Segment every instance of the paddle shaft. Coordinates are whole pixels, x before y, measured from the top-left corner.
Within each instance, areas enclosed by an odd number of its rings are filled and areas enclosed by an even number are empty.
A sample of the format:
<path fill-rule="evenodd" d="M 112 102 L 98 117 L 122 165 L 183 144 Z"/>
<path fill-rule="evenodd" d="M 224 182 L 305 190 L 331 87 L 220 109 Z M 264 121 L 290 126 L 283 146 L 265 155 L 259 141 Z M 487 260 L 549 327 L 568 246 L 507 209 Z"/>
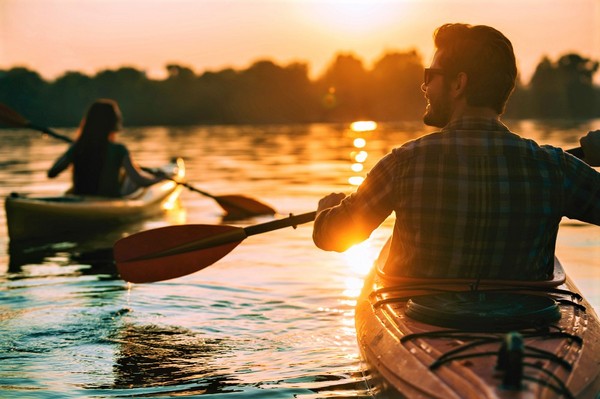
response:
<path fill-rule="evenodd" d="M 245 197 L 240 195 L 216 196 L 197 188 L 186 182 L 181 182 L 171 179 L 173 181 L 180 185 L 185 187 L 190 190 L 217 201 L 217 202 L 229 215 L 232 212 L 245 215 L 252 215 L 275 214 L 275 210 L 269 206 L 249 197 Z M 142 167 L 143 170 L 156 176 L 157 172 L 150 168 Z"/>
<path fill-rule="evenodd" d="M 179 183 L 190 190 L 198 193 L 205 196 L 213 199 L 217 199 L 217 196 L 215 196 L 209 193 L 192 186 L 190 184 L 186 183 Z"/>
<path fill-rule="evenodd" d="M 316 211 L 306 213 L 297 215 L 290 215 L 289 217 L 276 220 L 243 228 L 244 231 L 247 237 L 248 236 L 259 234 L 291 226 L 295 228 L 297 225 L 306 223 L 310 222 L 314 220 L 316 216 Z"/>
<path fill-rule="evenodd" d="M 29 123 L 27 123 L 26 127 L 30 128 L 30 129 L 39 131 L 53 137 L 61 140 L 67 143 L 72 143 L 75 141 L 69 137 L 60 134 L 48 128 L 36 125 Z"/>
<path fill-rule="evenodd" d="M 313 221 L 316 216 L 316 211 L 296 215 L 290 215 L 289 217 L 276 220 L 243 228 L 228 226 L 232 229 L 217 234 L 160 251 L 139 256 L 129 259 L 124 259 L 123 262 L 140 261 L 177 255 L 194 251 L 205 250 L 218 247 L 226 244 L 239 243 L 249 236 L 260 234 L 292 226 L 296 228 L 297 225 L 307 223 Z M 181 228 L 179 225 L 162 228 L 171 230 Z M 142 232 L 138 234 L 146 234 L 148 233 Z M 125 238 L 122 240 L 127 240 L 131 238 Z"/>

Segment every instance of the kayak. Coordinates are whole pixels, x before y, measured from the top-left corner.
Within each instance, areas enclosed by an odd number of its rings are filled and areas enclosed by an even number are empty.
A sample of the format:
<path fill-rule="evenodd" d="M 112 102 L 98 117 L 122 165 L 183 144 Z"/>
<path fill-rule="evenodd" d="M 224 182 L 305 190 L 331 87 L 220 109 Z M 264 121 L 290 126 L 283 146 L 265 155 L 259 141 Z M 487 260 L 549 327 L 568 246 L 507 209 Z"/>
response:
<path fill-rule="evenodd" d="M 560 262 L 556 258 L 553 278 L 547 281 L 518 281 L 458 279 L 431 279 L 388 276 L 381 270 L 389 247 L 389 241 L 367 277 L 357 304 L 355 317 L 357 336 L 362 358 L 366 364 L 367 380 L 375 398 L 438 398 L 442 399 L 485 398 L 598 398 L 600 391 L 600 324 L 597 315 L 562 269 Z"/>
<path fill-rule="evenodd" d="M 82 196 L 67 194 L 56 196 L 31 196 L 15 193 L 7 197 L 5 201 L 5 210 L 9 237 L 11 241 L 47 238 L 68 233 L 75 234 L 101 231 L 148 217 L 174 206 L 182 187 L 176 181 L 183 182 L 185 177 L 185 164 L 181 158 L 175 158 L 168 164 L 158 169 L 174 180 L 165 180 L 148 187 L 143 187 L 124 197 L 114 198 L 91 196 Z"/>

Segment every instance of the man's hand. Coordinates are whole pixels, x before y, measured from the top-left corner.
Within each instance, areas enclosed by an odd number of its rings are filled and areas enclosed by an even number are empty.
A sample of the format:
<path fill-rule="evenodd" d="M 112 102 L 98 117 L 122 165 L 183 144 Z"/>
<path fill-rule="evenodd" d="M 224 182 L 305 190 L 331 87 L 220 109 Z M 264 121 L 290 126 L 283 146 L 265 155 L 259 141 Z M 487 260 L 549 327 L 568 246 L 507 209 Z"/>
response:
<path fill-rule="evenodd" d="M 580 139 L 580 143 L 584 154 L 584 158 L 585 162 L 592 166 L 600 166 L 600 130 L 594 130 L 596 131 L 591 131 L 585 136 Z"/>
<path fill-rule="evenodd" d="M 346 197 L 346 195 L 342 193 L 331 193 L 320 200 L 318 204 L 317 212 L 319 212 L 325 209 L 327 209 L 337 205 Z"/>

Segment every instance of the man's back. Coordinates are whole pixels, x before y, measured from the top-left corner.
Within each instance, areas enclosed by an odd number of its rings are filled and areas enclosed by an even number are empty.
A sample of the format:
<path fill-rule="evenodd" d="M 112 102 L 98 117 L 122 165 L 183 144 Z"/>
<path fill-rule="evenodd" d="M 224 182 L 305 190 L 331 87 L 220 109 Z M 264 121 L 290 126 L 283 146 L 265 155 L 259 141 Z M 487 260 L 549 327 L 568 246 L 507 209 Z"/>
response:
<path fill-rule="evenodd" d="M 556 237 L 561 217 L 580 208 L 573 200 L 565 197 L 565 188 L 569 185 L 586 183 L 577 180 L 575 161 L 558 149 L 545 148 L 509 132 L 504 125 L 495 120 L 462 119 L 448 125 L 442 132 L 423 137 L 396 150 L 395 204 L 396 218 L 392 255 L 386 267 L 388 273 L 424 277 L 473 277 L 516 279 L 546 279 L 552 270 Z"/>

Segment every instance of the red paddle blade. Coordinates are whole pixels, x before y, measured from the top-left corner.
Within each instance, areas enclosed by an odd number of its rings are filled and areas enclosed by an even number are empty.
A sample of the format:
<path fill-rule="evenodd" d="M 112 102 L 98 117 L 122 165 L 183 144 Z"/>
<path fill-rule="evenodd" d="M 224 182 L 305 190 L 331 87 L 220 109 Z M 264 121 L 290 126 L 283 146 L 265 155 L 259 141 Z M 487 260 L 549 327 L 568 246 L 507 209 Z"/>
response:
<path fill-rule="evenodd" d="M 29 122 L 22 116 L 14 110 L 5 105 L 0 103 L 0 121 L 8 125 L 18 127 L 23 127 L 27 126 Z"/>
<path fill-rule="evenodd" d="M 244 218 L 249 216 L 268 215 L 272 215 L 276 213 L 275 209 L 263 203 L 252 198 L 241 195 L 223 195 L 213 197 L 217 202 L 227 213 L 226 217 L 229 219 Z"/>
<path fill-rule="evenodd" d="M 179 225 L 165 227 L 144 231 L 127 237 L 117 241 L 114 246 L 114 256 L 120 276 L 125 281 L 137 283 L 143 283 L 161 281 L 176 278 L 196 272 L 213 264 L 234 249 L 246 236 L 244 229 L 232 226 L 222 225 Z"/>

